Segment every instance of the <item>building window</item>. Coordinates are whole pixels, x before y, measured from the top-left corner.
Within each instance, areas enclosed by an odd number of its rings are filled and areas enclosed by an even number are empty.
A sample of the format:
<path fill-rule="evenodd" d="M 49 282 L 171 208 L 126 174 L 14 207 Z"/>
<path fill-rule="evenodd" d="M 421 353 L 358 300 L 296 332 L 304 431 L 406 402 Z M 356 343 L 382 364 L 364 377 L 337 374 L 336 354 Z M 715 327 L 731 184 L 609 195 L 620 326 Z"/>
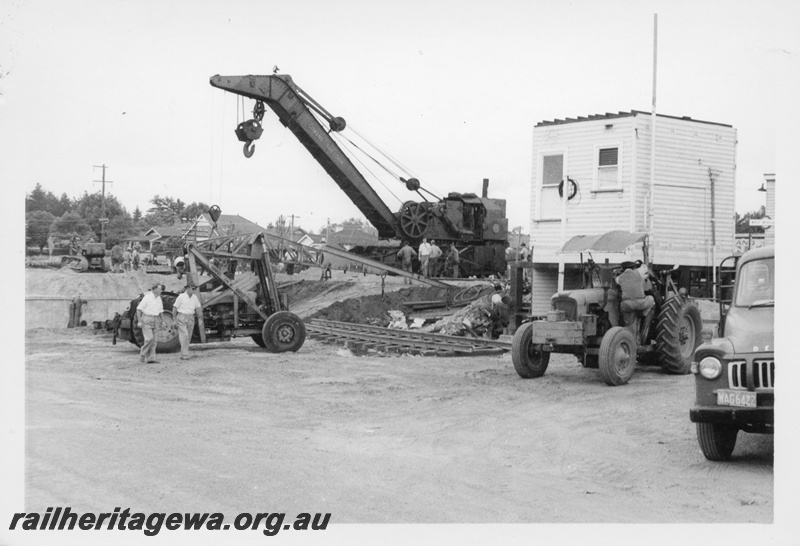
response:
<path fill-rule="evenodd" d="M 596 182 L 595 189 L 599 191 L 606 190 L 617 190 L 621 188 L 621 184 L 619 164 L 619 147 L 609 147 L 607 148 L 599 148 L 597 151 L 597 163 Z"/>
<path fill-rule="evenodd" d="M 541 184 L 540 191 L 538 219 L 557 218 L 561 216 L 561 203 L 558 192 L 558 188 L 561 181 L 564 177 L 564 154 L 559 153 L 557 154 L 542 155 Z"/>

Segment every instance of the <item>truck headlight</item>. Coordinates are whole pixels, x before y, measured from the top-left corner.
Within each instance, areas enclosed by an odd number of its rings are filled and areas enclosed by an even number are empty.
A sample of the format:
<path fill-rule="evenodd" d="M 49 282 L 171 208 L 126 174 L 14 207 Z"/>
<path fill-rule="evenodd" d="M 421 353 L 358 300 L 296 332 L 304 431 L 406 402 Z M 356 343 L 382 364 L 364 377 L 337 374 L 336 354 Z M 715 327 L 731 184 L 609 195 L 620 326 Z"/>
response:
<path fill-rule="evenodd" d="M 722 363 L 717 358 L 708 356 L 704 358 L 700 361 L 698 366 L 700 374 L 707 379 L 715 379 L 721 375 L 722 371 Z"/>

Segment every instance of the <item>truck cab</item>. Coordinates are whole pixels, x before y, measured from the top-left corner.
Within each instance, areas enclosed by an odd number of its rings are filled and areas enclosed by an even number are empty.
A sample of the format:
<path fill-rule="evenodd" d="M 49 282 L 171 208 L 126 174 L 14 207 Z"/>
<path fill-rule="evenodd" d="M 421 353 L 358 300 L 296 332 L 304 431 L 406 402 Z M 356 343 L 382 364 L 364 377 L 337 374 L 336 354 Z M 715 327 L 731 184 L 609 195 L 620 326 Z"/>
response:
<path fill-rule="evenodd" d="M 774 430 L 774 319 L 775 259 L 774 246 L 749 250 L 738 259 L 732 293 L 729 301 L 721 300 L 719 337 L 702 344 L 696 349 L 691 368 L 695 378 L 695 402 L 690 411 L 690 420 L 696 424 L 698 441 L 705 458 L 714 461 L 726 461 L 733 453 L 739 431 L 772 434 Z"/>

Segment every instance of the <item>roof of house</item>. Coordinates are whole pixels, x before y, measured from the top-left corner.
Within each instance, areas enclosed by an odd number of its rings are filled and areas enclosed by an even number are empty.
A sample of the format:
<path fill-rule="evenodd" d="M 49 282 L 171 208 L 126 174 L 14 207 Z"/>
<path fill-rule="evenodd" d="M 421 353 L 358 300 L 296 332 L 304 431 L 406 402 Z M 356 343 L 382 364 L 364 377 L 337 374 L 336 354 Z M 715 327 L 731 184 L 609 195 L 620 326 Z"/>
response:
<path fill-rule="evenodd" d="M 369 233 L 357 228 L 345 228 L 341 230 L 330 234 L 327 244 L 331 245 L 335 244 L 344 245 L 355 245 L 360 246 L 369 245 L 373 245 L 377 243 L 378 239 L 377 235 Z"/>
<path fill-rule="evenodd" d="M 238 215 L 231 215 L 221 214 L 217 221 L 216 232 L 218 236 L 224 236 L 267 231 L 257 224 Z M 190 229 L 186 233 L 187 238 L 200 239 L 205 239 L 211 237 L 211 226 L 213 222 L 208 212 L 201 214 L 191 225 Z"/>
<path fill-rule="evenodd" d="M 547 126 L 589 121 L 602 120 L 606 120 L 643 115 L 651 115 L 651 112 L 636 110 L 632 110 L 629 112 L 621 112 L 590 115 L 586 117 L 568 118 L 562 119 L 546 120 L 538 122 L 535 127 Z M 731 125 L 714 122 L 699 120 L 686 116 L 679 117 L 666 115 L 657 113 L 657 118 L 666 118 L 682 120 L 728 127 L 732 127 Z"/>
<path fill-rule="evenodd" d="M 183 223 L 181 224 L 177 224 L 170 226 L 154 226 L 147 230 L 143 236 L 147 237 L 152 234 L 155 234 L 163 238 L 172 237 L 182 237 L 191 226 L 193 224 L 187 223 Z"/>

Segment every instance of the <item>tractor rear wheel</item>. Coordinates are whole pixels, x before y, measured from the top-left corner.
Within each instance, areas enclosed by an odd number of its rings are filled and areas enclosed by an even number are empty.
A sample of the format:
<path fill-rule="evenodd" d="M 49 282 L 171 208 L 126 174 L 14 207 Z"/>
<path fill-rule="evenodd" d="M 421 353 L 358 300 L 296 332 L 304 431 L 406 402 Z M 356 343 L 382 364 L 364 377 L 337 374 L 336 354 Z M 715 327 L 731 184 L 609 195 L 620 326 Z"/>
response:
<path fill-rule="evenodd" d="M 515 369 L 520 377 L 528 379 L 542 376 L 545 372 L 548 366 L 550 357 L 550 353 L 541 350 L 541 345 L 532 343 L 532 335 L 533 323 L 529 322 L 522 325 L 517 330 L 514 335 L 512 343 L 512 361 Z"/>
<path fill-rule="evenodd" d="M 637 355 L 637 345 L 635 337 L 628 329 L 617 326 L 608 330 L 602 339 L 599 351 L 599 367 L 602 379 L 610 386 L 618 386 L 627 383 L 632 376 L 635 370 Z"/>
<path fill-rule="evenodd" d="M 305 325 L 299 317 L 292 313 L 287 311 L 279 311 L 269 316 L 262 327 L 262 339 L 265 347 L 271 352 L 285 352 L 290 351 L 295 352 L 303 345 L 306 335 Z"/>
<path fill-rule="evenodd" d="M 260 334 L 253 334 L 250 336 L 257 345 L 262 348 L 266 348 L 266 344 L 264 343 L 263 336 Z"/>
<path fill-rule="evenodd" d="M 711 423 L 705 423 L 701 422 L 696 424 L 698 442 L 704 455 L 708 460 L 715 461 L 724 461 L 730 458 L 734 450 L 738 433 L 738 429 L 734 426 Z"/>
<path fill-rule="evenodd" d="M 701 315 L 696 305 L 684 297 L 676 295 L 666 301 L 659 312 L 656 329 L 656 346 L 659 363 L 665 372 L 675 374 L 687 374 L 690 370 L 693 353 L 701 341 L 702 320 Z"/>

